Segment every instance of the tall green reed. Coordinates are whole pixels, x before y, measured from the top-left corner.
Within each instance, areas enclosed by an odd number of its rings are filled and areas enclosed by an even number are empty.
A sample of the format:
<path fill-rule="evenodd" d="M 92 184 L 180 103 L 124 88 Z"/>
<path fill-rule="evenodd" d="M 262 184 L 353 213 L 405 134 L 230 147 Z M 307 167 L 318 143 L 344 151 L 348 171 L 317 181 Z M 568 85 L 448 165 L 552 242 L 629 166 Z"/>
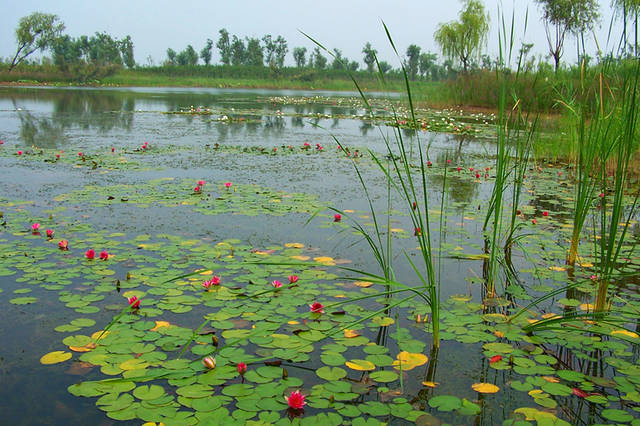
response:
<path fill-rule="evenodd" d="M 418 286 L 410 287 L 395 281 L 391 260 L 392 246 L 389 215 L 387 217 L 387 228 L 386 239 L 381 238 L 382 230 L 378 225 L 375 208 L 371 200 L 367 186 L 355 162 L 354 167 L 359 180 L 365 191 L 374 223 L 374 234 L 370 234 L 359 224 L 354 225 L 367 242 L 382 270 L 383 276 L 360 270 L 344 268 L 352 272 L 363 275 L 373 282 L 384 284 L 387 288 L 398 287 L 413 292 L 427 302 L 431 312 L 431 320 L 433 347 L 438 348 L 440 344 L 440 282 L 436 272 L 436 256 L 432 243 L 432 232 L 430 223 L 427 174 L 427 161 L 424 147 L 417 132 L 412 140 L 406 140 L 400 128 L 394 126 L 392 138 L 379 129 L 386 148 L 385 156 L 387 161 L 369 149 L 369 154 L 387 180 L 388 188 L 393 188 L 395 193 L 399 194 L 410 216 L 420 248 L 420 262 L 415 262 L 405 251 L 404 255 L 419 282 Z M 401 60 L 401 69 L 405 84 L 405 91 L 409 114 L 409 120 L 414 128 L 418 128 L 411 86 L 408 74 Z M 370 118 L 374 119 L 374 112 L 356 77 L 351 73 L 352 80 L 369 114 Z M 388 40 L 397 57 L 401 58 L 385 23 L 383 24 Z M 379 80 L 383 90 L 386 86 L 386 78 L 376 58 Z M 446 176 L 446 167 L 439 209 L 444 212 Z M 304 34 L 313 42 L 334 58 L 333 53 L 311 37 Z M 401 120 L 395 108 L 391 108 L 393 118 L 397 123 Z M 389 190 L 386 197 L 391 198 Z M 414 158 L 414 149 L 418 157 Z M 441 221 L 440 232 L 443 228 Z"/>

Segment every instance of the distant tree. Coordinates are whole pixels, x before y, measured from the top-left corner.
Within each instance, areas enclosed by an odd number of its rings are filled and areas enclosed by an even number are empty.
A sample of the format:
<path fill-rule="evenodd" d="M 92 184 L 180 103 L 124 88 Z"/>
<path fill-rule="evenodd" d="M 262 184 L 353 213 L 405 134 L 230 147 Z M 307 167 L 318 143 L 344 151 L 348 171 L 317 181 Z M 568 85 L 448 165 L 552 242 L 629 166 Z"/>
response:
<path fill-rule="evenodd" d="M 333 60 L 331 64 L 331 68 L 334 69 L 342 69 L 345 62 L 348 64 L 348 59 L 343 57 L 342 55 L 342 51 L 334 47 L 333 52 Z"/>
<path fill-rule="evenodd" d="M 385 61 L 380 61 L 378 65 L 379 65 L 379 70 L 383 73 L 381 74 L 385 74 L 388 72 L 392 69 L 392 65 Z"/>
<path fill-rule="evenodd" d="M 190 43 L 187 47 L 176 56 L 176 60 L 179 65 L 196 65 L 198 61 L 198 54 Z"/>
<path fill-rule="evenodd" d="M 275 57 L 276 44 L 271 35 L 267 34 L 262 39 L 263 45 L 264 59 L 267 65 L 274 67 L 276 66 Z"/>
<path fill-rule="evenodd" d="M 171 48 L 168 48 L 166 52 L 167 56 L 167 61 L 165 62 L 169 65 L 176 65 L 176 58 L 177 54 L 176 51 Z"/>
<path fill-rule="evenodd" d="M 234 35 L 232 39 L 231 45 L 230 58 L 231 64 L 236 65 L 243 65 L 246 61 L 246 48 L 243 40 Z"/>
<path fill-rule="evenodd" d="M 128 48 L 123 49 L 123 45 L 131 44 L 132 52 L 132 44 L 129 37 L 120 42 L 106 33 L 96 33 L 90 37 L 83 35 L 75 39 L 65 35 L 56 39 L 51 46 L 54 64 L 60 69 L 71 74 L 78 80 L 85 81 L 92 79 L 100 79 L 113 73 L 121 67 L 127 54 Z"/>
<path fill-rule="evenodd" d="M 278 36 L 275 40 L 275 62 L 276 66 L 280 68 L 284 66 L 284 62 L 286 55 L 288 52 L 288 45 L 286 40 L 282 36 Z"/>
<path fill-rule="evenodd" d="M 264 66 L 263 48 L 260 44 L 260 40 L 256 38 L 247 38 L 246 59 L 246 64 L 253 66 Z"/>
<path fill-rule="evenodd" d="M 211 39 L 207 39 L 206 45 L 203 48 L 200 52 L 200 57 L 207 66 L 210 64 L 212 56 L 212 52 L 213 42 Z"/>
<path fill-rule="evenodd" d="M 586 30 L 593 29 L 599 18 L 599 6 L 597 0 L 535 0 L 541 6 L 550 55 L 554 60 L 556 74 L 557 73 L 563 52 L 563 46 L 566 34 L 573 34 L 577 36 Z"/>
<path fill-rule="evenodd" d="M 429 52 L 425 52 L 420 54 L 419 59 L 419 71 L 421 75 L 428 79 L 432 77 L 432 70 L 436 64 L 437 58 L 437 54 Z"/>
<path fill-rule="evenodd" d="M 57 15 L 35 12 L 30 15 L 21 18 L 15 31 L 15 35 L 17 44 L 17 49 L 9 68 L 9 72 L 17 65 L 34 52 L 52 47 L 55 40 L 61 36 L 62 32 L 65 28 L 64 24 L 60 21 Z"/>
<path fill-rule="evenodd" d="M 135 63 L 133 51 L 134 47 L 131 37 L 128 34 L 124 39 L 120 41 L 120 49 L 122 57 L 123 63 L 130 69 L 134 67 Z"/>
<path fill-rule="evenodd" d="M 374 71 L 375 67 L 376 58 L 377 50 L 373 49 L 370 43 L 368 41 L 363 48 L 362 52 L 364 56 L 363 60 L 367 66 L 367 71 L 372 72 Z"/>
<path fill-rule="evenodd" d="M 349 71 L 354 72 L 358 70 L 360 66 L 360 64 L 356 61 L 349 61 L 345 59 L 345 64 L 347 64 Z"/>
<path fill-rule="evenodd" d="M 293 54 L 294 60 L 296 64 L 296 67 L 301 68 L 305 66 L 306 62 L 306 58 L 305 58 L 307 50 L 305 47 L 295 47 L 293 50 Z"/>
<path fill-rule="evenodd" d="M 319 47 L 316 47 L 313 52 L 310 62 L 314 68 L 319 69 L 325 69 L 327 65 L 327 58 L 322 55 Z"/>
<path fill-rule="evenodd" d="M 405 65 L 410 79 L 414 81 L 418 73 L 419 67 L 420 52 L 421 48 L 414 44 L 412 44 L 407 47 L 406 54 L 407 60 Z"/>
<path fill-rule="evenodd" d="M 221 60 L 222 64 L 228 65 L 231 63 L 232 51 L 231 42 L 230 44 L 229 34 L 227 30 L 223 28 L 223 29 L 219 30 L 220 35 L 216 44 L 216 46 L 220 52 Z"/>
<path fill-rule="evenodd" d="M 466 73 L 472 58 L 479 55 L 481 47 L 485 44 L 489 30 L 489 17 L 485 12 L 484 6 L 480 0 L 462 0 L 463 8 L 459 15 L 460 20 L 442 24 L 439 25 L 434 35 L 435 41 L 439 45 L 444 56 L 452 61 L 458 61 L 462 64 L 464 72 Z"/>

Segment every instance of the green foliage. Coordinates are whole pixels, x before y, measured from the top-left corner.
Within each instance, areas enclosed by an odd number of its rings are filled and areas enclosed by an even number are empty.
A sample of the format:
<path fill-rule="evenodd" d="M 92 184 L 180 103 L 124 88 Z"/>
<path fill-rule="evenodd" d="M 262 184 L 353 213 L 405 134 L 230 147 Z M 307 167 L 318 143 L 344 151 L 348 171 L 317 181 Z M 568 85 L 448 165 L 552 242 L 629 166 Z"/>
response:
<path fill-rule="evenodd" d="M 480 49 L 486 42 L 489 30 L 489 16 L 485 12 L 484 6 L 480 0 L 463 0 L 463 9 L 460 13 L 459 20 L 443 24 L 440 24 L 434 35 L 434 39 L 441 49 L 444 56 L 454 61 L 458 61 L 462 64 L 465 74 L 468 70 L 470 62 L 474 57 L 478 57 L 480 53 Z"/>
<path fill-rule="evenodd" d="M 9 68 L 10 71 L 27 57 L 38 50 L 44 50 L 51 47 L 57 38 L 59 38 L 65 28 L 64 24 L 60 22 L 57 15 L 35 12 L 30 15 L 20 19 L 18 26 L 15 31 L 17 45 L 17 49 Z"/>
<path fill-rule="evenodd" d="M 247 38 L 245 65 L 254 66 L 264 66 L 264 61 L 263 51 L 260 44 L 260 40 L 256 38 Z"/>

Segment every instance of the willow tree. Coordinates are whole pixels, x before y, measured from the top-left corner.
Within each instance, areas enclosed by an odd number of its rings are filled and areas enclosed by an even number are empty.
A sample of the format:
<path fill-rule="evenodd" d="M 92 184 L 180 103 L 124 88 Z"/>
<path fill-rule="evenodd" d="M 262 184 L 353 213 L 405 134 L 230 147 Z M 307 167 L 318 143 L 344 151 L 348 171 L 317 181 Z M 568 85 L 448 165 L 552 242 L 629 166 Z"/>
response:
<path fill-rule="evenodd" d="M 599 6 L 597 0 L 535 0 L 541 6 L 550 55 L 554 58 L 555 70 L 557 73 L 559 67 L 559 63 L 563 53 L 563 47 L 565 38 L 567 34 L 572 34 L 579 37 L 583 32 L 593 29 L 599 18 Z"/>
<path fill-rule="evenodd" d="M 8 70 L 10 71 L 27 57 L 38 50 L 44 50 L 51 47 L 55 41 L 60 37 L 65 28 L 64 24 L 60 21 L 57 15 L 35 12 L 30 15 L 21 18 L 15 31 L 15 35 L 17 43 L 17 48 Z"/>
<path fill-rule="evenodd" d="M 463 7 L 459 15 L 459 20 L 446 23 L 441 23 L 434 34 L 435 41 L 440 46 L 443 56 L 455 62 L 461 63 L 465 74 L 468 70 L 470 62 L 473 58 L 480 56 L 481 49 L 486 43 L 489 30 L 489 16 L 485 12 L 484 4 L 479 0 L 462 0 Z"/>

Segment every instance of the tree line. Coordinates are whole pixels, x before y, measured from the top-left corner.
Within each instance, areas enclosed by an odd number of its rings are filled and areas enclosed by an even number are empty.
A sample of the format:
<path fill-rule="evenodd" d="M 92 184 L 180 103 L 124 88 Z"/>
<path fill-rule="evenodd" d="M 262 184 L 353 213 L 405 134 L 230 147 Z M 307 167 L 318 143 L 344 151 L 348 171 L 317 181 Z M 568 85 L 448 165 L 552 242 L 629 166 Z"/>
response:
<path fill-rule="evenodd" d="M 78 75 L 83 79 L 99 78 L 124 66 L 135 68 L 133 41 L 129 35 L 120 40 L 104 32 L 88 36 L 71 37 L 63 33 L 65 26 L 56 15 L 36 12 L 20 19 L 16 32 L 17 50 L 9 65 L 9 71 L 37 50 L 50 51 L 53 63 L 62 71 Z M 500 61 L 482 54 L 488 38 L 490 19 L 481 0 L 463 0 L 458 20 L 439 24 L 433 36 L 442 56 L 441 64 L 436 53 L 424 51 L 416 44 L 409 45 L 405 52 L 402 65 L 410 79 L 420 78 L 434 80 L 445 78 L 459 71 L 465 74 L 476 68 L 490 68 Z M 286 56 L 289 52 L 288 42 L 281 36 L 243 37 L 232 35 L 224 28 L 219 30 L 216 42 L 209 38 L 199 52 L 190 44 L 180 52 L 168 47 L 163 65 L 170 66 L 197 65 L 201 60 L 206 67 L 212 64 L 213 50 L 217 49 L 222 65 L 237 66 L 268 67 L 276 71 L 284 66 Z M 575 36 L 582 57 L 588 57 L 585 51 L 585 36 L 599 24 L 599 6 L 597 0 L 534 0 L 540 8 L 547 38 L 549 55 L 557 72 L 564 50 L 565 38 Z M 329 69 L 355 71 L 360 70 L 360 62 L 346 57 L 338 48 L 328 53 L 317 46 L 310 51 L 305 47 L 294 47 L 291 51 L 296 68 L 322 70 Z M 637 33 L 634 41 L 627 40 L 626 23 L 635 20 L 640 10 L 640 0 L 614 0 L 613 6 L 621 12 L 625 23 L 624 46 L 637 55 Z M 376 50 L 368 41 L 362 49 L 363 71 L 388 73 L 394 69 L 389 63 L 378 58 Z M 519 60 L 525 62 L 533 45 L 522 42 L 519 52 Z M 534 59 L 529 58 L 529 67 Z"/>

